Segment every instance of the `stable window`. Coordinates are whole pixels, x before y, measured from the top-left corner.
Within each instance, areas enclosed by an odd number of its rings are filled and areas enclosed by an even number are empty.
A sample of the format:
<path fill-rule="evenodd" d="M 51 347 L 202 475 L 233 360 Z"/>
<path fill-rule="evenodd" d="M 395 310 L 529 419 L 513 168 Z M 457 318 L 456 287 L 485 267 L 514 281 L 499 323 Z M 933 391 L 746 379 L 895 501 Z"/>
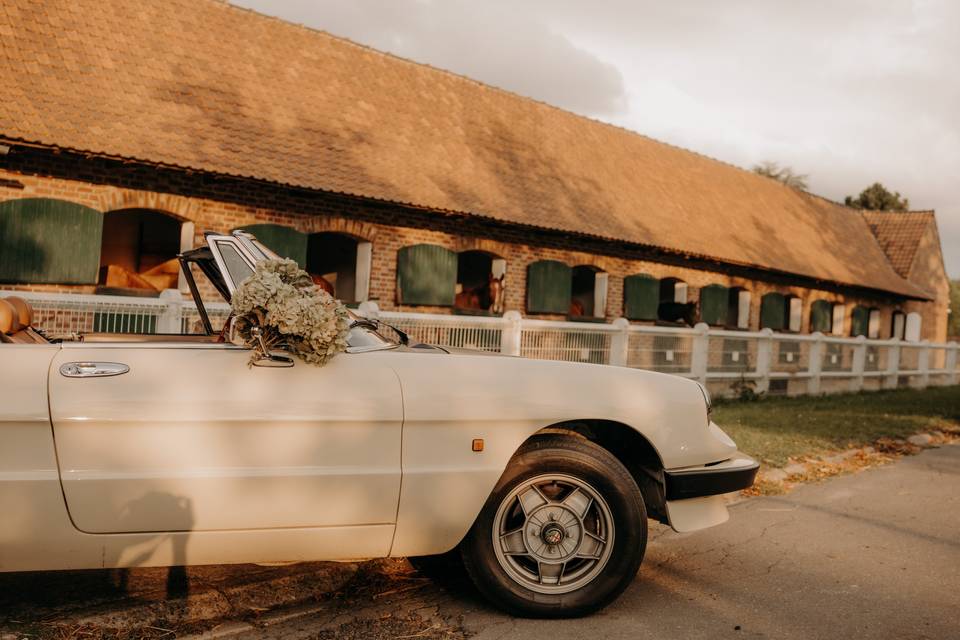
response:
<path fill-rule="evenodd" d="M 811 304 L 810 321 L 810 332 L 830 333 L 832 330 L 832 306 L 830 302 L 825 300 L 816 300 Z"/>
<path fill-rule="evenodd" d="M 571 299 L 569 315 L 573 317 L 590 317 L 601 318 L 605 317 L 607 293 L 607 274 L 592 266 L 577 266 L 572 269 L 571 284 Z"/>
<path fill-rule="evenodd" d="M 29 198 L 0 202 L 0 282 L 16 283 L 92 284 L 97 282 L 99 261 L 98 250 L 102 240 L 103 215 L 94 209 L 66 201 L 44 198 Z"/>
<path fill-rule="evenodd" d="M 659 287 L 659 301 L 657 315 L 658 320 L 670 322 L 681 322 L 692 326 L 695 321 L 695 305 L 687 302 L 688 294 L 688 284 L 676 278 L 665 278 L 660 280 Z"/>
<path fill-rule="evenodd" d="M 402 248 L 398 252 L 397 287 L 397 296 L 399 304 L 445 306 L 453 306 L 455 299 L 455 291 L 457 275 L 457 253 L 438 245 L 420 244 Z"/>
<path fill-rule="evenodd" d="M 505 260 L 484 251 L 471 250 L 459 253 L 457 257 L 457 271 L 455 293 L 455 307 L 460 310 L 494 313 L 503 313 L 504 284 L 506 265 Z"/>
<path fill-rule="evenodd" d="M 141 209 L 128 209 L 104 213 L 98 285 L 109 290 L 132 289 L 156 292 L 177 288 L 180 270 L 177 256 L 181 249 L 181 221 L 160 211 Z"/>
<path fill-rule="evenodd" d="M 372 251 L 371 243 L 362 241 L 346 234 L 334 232 L 321 232 L 308 235 L 307 241 L 306 268 L 316 284 L 344 303 L 355 303 L 364 301 L 368 298 L 370 266 Z"/>
<path fill-rule="evenodd" d="M 624 316 L 630 320 L 656 320 L 659 302 L 660 288 L 659 280 L 647 274 L 635 274 L 624 278 Z"/>
<path fill-rule="evenodd" d="M 527 313 L 534 313 L 568 314 L 571 306 L 572 280 L 572 269 L 562 262 L 550 260 L 542 260 L 529 264 L 527 278 Z"/>

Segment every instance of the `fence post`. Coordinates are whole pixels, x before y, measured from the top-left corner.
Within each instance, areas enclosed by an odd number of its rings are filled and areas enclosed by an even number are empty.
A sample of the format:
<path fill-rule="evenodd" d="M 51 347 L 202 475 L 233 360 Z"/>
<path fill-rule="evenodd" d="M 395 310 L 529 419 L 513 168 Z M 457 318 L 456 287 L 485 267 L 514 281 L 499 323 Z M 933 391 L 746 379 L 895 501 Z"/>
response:
<path fill-rule="evenodd" d="M 159 298 L 164 304 L 164 308 L 158 317 L 156 331 L 161 334 L 183 334 L 182 323 L 183 297 L 179 289 L 165 289 L 160 293 Z"/>
<path fill-rule="evenodd" d="M 896 389 L 898 386 L 900 359 L 900 342 L 898 338 L 894 345 L 890 346 L 888 353 L 886 374 L 883 379 L 883 388 L 888 389 Z"/>
<path fill-rule="evenodd" d="M 930 374 L 930 346 L 928 340 L 924 340 L 921 344 L 918 356 L 919 382 L 919 388 L 925 388 L 929 386 Z"/>
<path fill-rule="evenodd" d="M 950 342 L 947 346 L 945 357 L 945 367 L 947 374 L 947 384 L 953 385 L 958 383 L 958 373 L 957 369 L 958 349 L 960 346 L 955 342 Z"/>
<path fill-rule="evenodd" d="M 818 331 L 812 334 L 814 339 L 810 344 L 808 354 L 808 395 L 819 395 L 821 386 L 821 377 L 823 357 L 823 333 Z"/>
<path fill-rule="evenodd" d="M 757 376 L 756 391 L 758 394 L 765 393 L 769 390 L 770 374 L 772 367 L 773 351 L 772 347 L 773 343 L 773 331 L 769 328 L 765 328 L 761 330 L 762 336 L 758 339 L 757 348 L 757 365 L 756 370 Z"/>
<path fill-rule="evenodd" d="M 378 319 L 380 310 L 376 302 L 370 301 L 362 301 L 358 306 L 358 310 L 360 314 L 369 319 L 374 320 Z"/>
<path fill-rule="evenodd" d="M 692 340 L 691 373 L 694 379 L 705 385 L 707 381 L 709 346 L 709 326 L 705 323 L 696 323 L 694 329 L 695 333 Z"/>
<path fill-rule="evenodd" d="M 509 310 L 504 313 L 503 318 L 505 325 L 501 334 L 501 353 L 508 355 L 519 356 L 521 352 L 522 322 L 522 318 L 519 312 L 515 310 Z"/>
<path fill-rule="evenodd" d="M 616 329 L 611 338 L 609 358 L 609 364 L 616 366 L 627 366 L 628 357 L 629 335 L 629 322 L 626 318 L 618 317 L 611 323 Z"/>
<path fill-rule="evenodd" d="M 855 392 L 862 391 L 864 383 L 864 375 L 866 360 L 866 340 L 865 336 L 861 335 L 856 338 L 856 345 L 854 346 L 852 364 L 852 377 L 850 386 L 850 390 Z"/>

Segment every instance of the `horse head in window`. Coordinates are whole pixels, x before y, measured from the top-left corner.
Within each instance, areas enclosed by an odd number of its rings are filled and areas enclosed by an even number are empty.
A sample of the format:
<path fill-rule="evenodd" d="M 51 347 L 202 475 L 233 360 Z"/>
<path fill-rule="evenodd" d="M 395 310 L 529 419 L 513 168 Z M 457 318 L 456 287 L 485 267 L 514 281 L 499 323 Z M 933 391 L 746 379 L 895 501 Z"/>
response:
<path fill-rule="evenodd" d="M 681 303 L 679 302 L 661 302 L 658 307 L 658 319 L 669 322 L 682 323 L 692 327 L 698 322 L 699 316 L 696 303 L 692 302 Z"/>

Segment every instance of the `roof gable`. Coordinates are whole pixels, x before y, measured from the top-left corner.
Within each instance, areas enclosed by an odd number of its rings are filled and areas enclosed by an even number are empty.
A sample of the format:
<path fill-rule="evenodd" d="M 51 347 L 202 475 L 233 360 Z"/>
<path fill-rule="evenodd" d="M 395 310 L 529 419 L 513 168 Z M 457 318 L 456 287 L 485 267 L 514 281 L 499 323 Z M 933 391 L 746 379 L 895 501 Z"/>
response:
<path fill-rule="evenodd" d="M 356 195 L 656 247 L 712 259 L 911 296 L 925 295 L 894 272 L 860 213 L 718 161 L 451 74 L 413 63 L 322 33 L 209 0 L 173 0 L 151 3 L 97 0 L 37 4 L 29 0 L 9 0 L 0 21 L 0 67 L 6 87 L 0 114 L 0 137 L 51 146 Z"/>
<path fill-rule="evenodd" d="M 923 237 L 931 225 L 936 225 L 933 211 L 903 212 L 875 211 L 863 211 L 864 217 L 896 272 L 904 278 L 908 278 Z"/>

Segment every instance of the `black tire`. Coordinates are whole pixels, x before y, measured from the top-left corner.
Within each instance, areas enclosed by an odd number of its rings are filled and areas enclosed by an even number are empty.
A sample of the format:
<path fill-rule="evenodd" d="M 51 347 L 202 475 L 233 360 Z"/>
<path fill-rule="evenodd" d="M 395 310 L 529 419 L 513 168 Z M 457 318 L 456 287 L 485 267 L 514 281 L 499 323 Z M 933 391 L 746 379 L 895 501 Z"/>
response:
<path fill-rule="evenodd" d="M 460 547 L 467 571 L 481 593 L 494 604 L 512 614 L 529 617 L 558 618 L 582 616 L 599 610 L 614 600 L 633 580 L 643 559 L 647 538 L 647 515 L 641 492 L 629 471 L 609 452 L 584 438 L 552 434 L 534 437 L 516 453 Z M 605 563 L 589 581 L 566 593 L 544 593 L 533 590 L 508 572 L 494 548 L 494 531 L 499 532 L 498 511 L 517 490 L 544 474 L 560 474 L 588 484 L 605 502 L 612 517 L 613 545 Z M 529 524 L 525 519 L 522 527 L 525 531 Z M 556 584 L 564 576 L 562 568 Z M 524 541 L 525 549 L 533 546 Z"/>

